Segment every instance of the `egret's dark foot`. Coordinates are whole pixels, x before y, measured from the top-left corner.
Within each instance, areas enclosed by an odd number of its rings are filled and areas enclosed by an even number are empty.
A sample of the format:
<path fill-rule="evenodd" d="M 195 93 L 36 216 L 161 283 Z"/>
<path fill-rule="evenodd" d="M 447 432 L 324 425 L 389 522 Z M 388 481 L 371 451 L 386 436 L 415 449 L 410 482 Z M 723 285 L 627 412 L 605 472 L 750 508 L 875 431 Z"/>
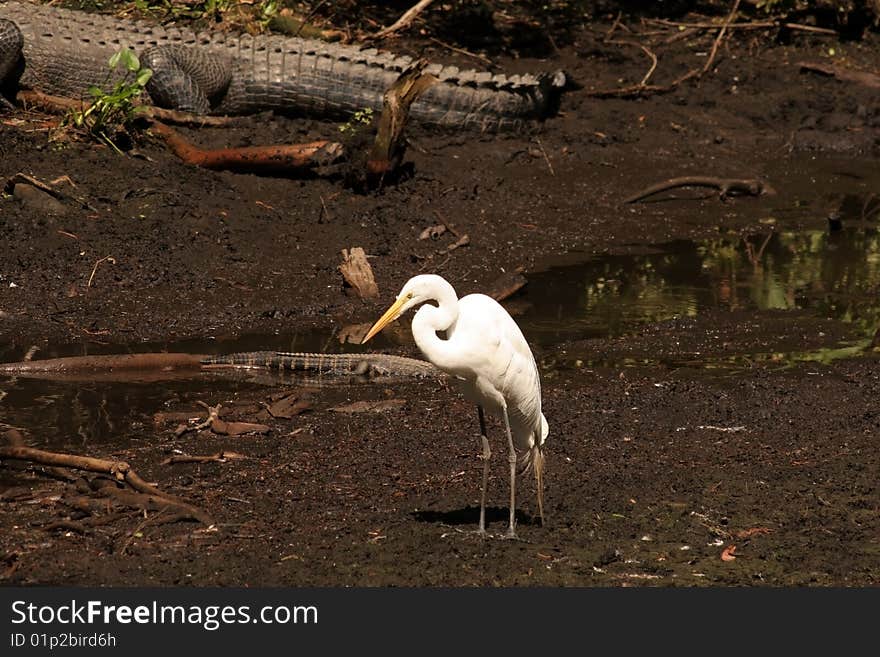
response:
<path fill-rule="evenodd" d="M 8 112 L 12 112 L 17 110 L 16 106 L 0 92 L 0 111 Z"/>

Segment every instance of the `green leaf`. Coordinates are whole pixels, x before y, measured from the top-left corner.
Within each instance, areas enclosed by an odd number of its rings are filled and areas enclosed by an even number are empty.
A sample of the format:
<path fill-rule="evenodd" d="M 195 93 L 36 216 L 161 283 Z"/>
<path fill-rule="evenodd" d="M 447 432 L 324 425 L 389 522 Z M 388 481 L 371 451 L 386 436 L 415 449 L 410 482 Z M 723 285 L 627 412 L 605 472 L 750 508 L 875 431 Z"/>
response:
<path fill-rule="evenodd" d="M 151 69 L 145 68 L 140 70 L 136 79 L 136 83 L 141 87 L 145 87 L 148 82 L 151 78 L 153 73 Z"/>

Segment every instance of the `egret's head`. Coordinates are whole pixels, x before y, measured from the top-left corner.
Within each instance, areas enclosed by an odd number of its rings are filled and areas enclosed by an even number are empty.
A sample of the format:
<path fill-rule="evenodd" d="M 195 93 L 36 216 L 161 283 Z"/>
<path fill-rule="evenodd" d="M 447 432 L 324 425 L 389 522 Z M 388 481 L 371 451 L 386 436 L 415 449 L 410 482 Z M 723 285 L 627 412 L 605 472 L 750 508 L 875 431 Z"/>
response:
<path fill-rule="evenodd" d="M 386 326 L 394 321 L 407 311 L 414 307 L 431 300 L 436 300 L 446 295 L 451 291 L 454 299 L 454 292 L 448 282 L 440 276 L 429 274 L 414 276 L 403 286 L 395 301 L 371 328 L 361 343 L 365 343 L 378 333 Z"/>

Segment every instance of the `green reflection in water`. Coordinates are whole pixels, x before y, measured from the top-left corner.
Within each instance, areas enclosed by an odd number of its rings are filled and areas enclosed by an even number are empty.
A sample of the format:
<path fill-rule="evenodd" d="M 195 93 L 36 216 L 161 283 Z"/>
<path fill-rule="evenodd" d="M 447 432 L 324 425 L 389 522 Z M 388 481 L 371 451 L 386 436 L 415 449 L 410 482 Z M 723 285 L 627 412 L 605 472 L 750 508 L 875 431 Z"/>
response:
<path fill-rule="evenodd" d="M 656 252 L 634 255 L 604 255 L 574 266 L 555 268 L 530 276 L 528 299 L 532 306 L 519 321 L 529 338 L 546 346 L 565 340 L 619 336 L 640 325 L 684 316 L 694 316 L 708 310 L 755 311 L 796 309 L 855 325 L 860 335 L 872 336 L 880 319 L 880 235 L 874 227 L 836 231 L 776 232 L 769 228 L 765 233 L 739 237 L 722 237 L 702 242 L 678 241 L 657 246 Z"/>

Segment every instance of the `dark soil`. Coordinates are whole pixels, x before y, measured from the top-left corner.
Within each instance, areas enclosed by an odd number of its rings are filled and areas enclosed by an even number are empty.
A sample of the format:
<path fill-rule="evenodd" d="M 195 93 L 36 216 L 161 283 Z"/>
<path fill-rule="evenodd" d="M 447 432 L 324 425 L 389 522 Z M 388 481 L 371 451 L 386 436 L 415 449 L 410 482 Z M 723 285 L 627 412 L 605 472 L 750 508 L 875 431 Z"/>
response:
<path fill-rule="evenodd" d="M 211 390 L 204 382 L 113 419 L 113 437 L 92 443 L 59 429 L 25 437 L 30 444 L 128 461 L 148 481 L 207 510 L 217 521 L 211 529 L 188 521 L 154 525 L 132 516 L 82 534 L 42 526 L 72 515 L 57 499 L 75 487 L 5 462 L 0 469 L 5 492 L 0 505 L 0 582 L 13 584 L 186 585 L 775 585 L 855 586 L 880 584 L 880 409 L 876 355 L 779 369 L 769 362 L 721 373 L 677 365 L 622 366 L 602 356 L 652 353 L 672 362 L 731 351 L 772 351 L 777 339 L 812 349 L 836 337 L 819 322 L 759 312 L 747 318 L 719 313 L 652 324 L 625 336 L 535 347 L 543 366 L 545 413 L 549 422 L 546 526 L 537 523 L 533 481 L 524 478 L 519 497 L 519 542 L 476 538 L 480 467 L 475 410 L 441 382 L 395 382 L 322 388 L 311 394 L 312 411 L 287 419 L 268 419 L 258 403 L 297 385 L 288 381 Z M 326 332 L 377 318 L 410 275 L 430 271 L 447 277 L 461 294 L 487 289 L 504 272 L 521 267 L 527 276 L 555 263 L 605 252 L 633 253 L 659 243 L 762 230 L 770 199 L 679 193 L 679 199 L 620 206 L 620 200 L 658 180 L 691 174 L 765 179 L 775 187 L 774 207 L 808 208 L 777 219 L 779 229 L 823 228 L 840 192 L 821 177 L 805 181 L 804 164 L 822 157 L 856 170 L 860 189 L 880 190 L 880 111 L 876 89 L 800 71 L 799 60 L 832 61 L 860 70 L 880 71 L 877 33 L 851 41 L 805 32 L 736 31 L 724 39 L 709 72 L 670 91 L 641 98 L 594 98 L 591 92 L 639 83 L 651 63 L 638 46 L 605 42 L 615 16 L 598 13 L 591 21 L 568 23 L 564 39 L 526 44 L 471 39 L 457 46 L 486 52 L 502 71 L 565 69 L 583 88 L 564 95 L 560 113 L 531 134 L 435 133 L 413 126 L 407 158 L 413 175 L 375 194 L 357 194 L 333 179 L 298 179 L 201 170 L 182 164 L 159 143 L 145 142 L 125 156 L 90 142 L 50 142 L 46 115 L 21 111 L 0 120 L 0 181 L 22 172 L 58 186 L 90 207 L 68 204 L 60 216 L 10 196 L 0 202 L 0 357 L 17 360 L 33 344 L 45 355 L 137 350 L 153 345 L 241 336 Z M 337 135 L 339 124 L 265 115 L 239 119 L 229 128 L 184 130 L 194 142 L 215 147 L 309 140 Z M 663 44 L 679 30 L 626 19 L 614 33 L 621 41 L 649 43 L 660 59 L 652 82 L 664 85 L 705 61 L 716 32 L 700 32 Z M 226 404 L 235 418 L 269 423 L 268 435 L 231 438 L 203 432 L 173 436 L 174 423 L 152 423 L 153 411 L 194 409 L 193 399 Z M 365 303 L 345 293 L 340 273 L 341 249 L 366 249 L 382 298 Z M 489 425 L 495 458 L 490 488 L 490 530 L 504 530 L 507 490 L 498 423 Z M 406 40 L 388 44 L 466 66 L 483 65 L 412 32 Z M 175 450 L 194 455 L 233 449 L 248 459 L 197 465 L 160 465 Z M 446 252 L 454 237 L 418 240 L 439 214 L 471 239 L 468 245 Z M 350 414 L 329 410 L 351 400 L 405 399 L 391 410 Z M 417 356 L 414 346 L 383 340 L 375 348 Z M 0 419 L 12 424 L 11 395 L 0 402 Z M 435 26 L 445 42 L 461 30 Z M 576 367 L 573 354 L 597 366 Z"/>

